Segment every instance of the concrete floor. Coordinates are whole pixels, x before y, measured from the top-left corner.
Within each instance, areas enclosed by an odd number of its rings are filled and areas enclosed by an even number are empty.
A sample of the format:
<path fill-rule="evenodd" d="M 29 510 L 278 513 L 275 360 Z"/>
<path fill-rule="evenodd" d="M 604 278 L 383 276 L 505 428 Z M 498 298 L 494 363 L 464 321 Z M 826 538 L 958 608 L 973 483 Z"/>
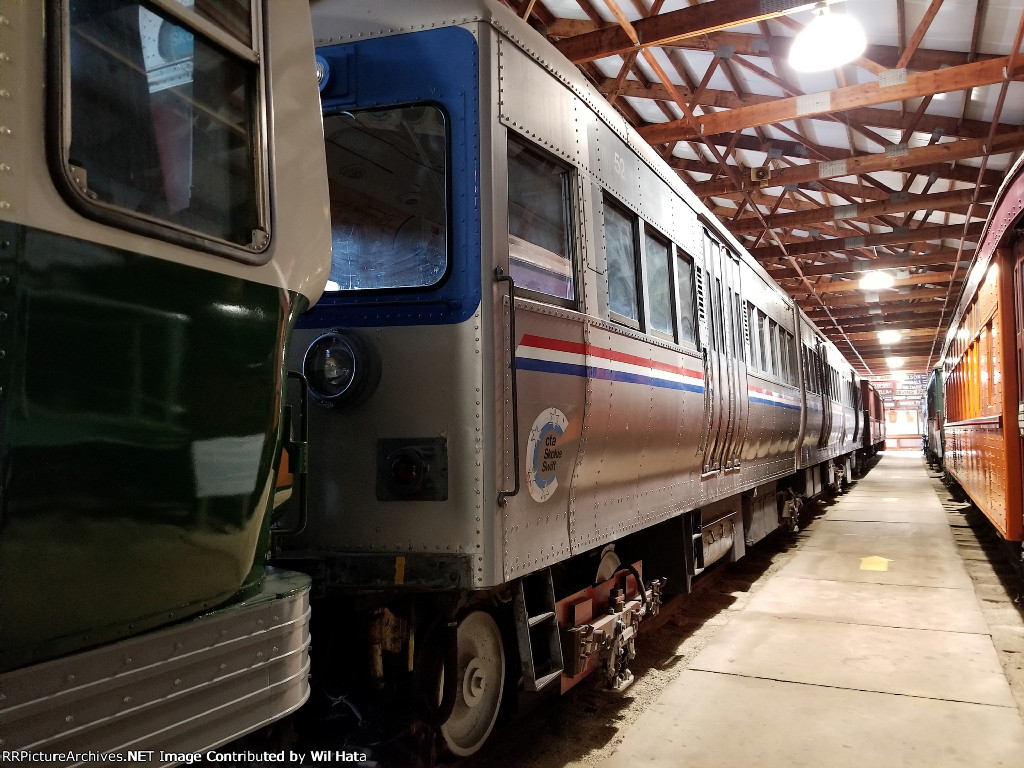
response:
<path fill-rule="evenodd" d="M 877 764 L 937 768 L 949 766 L 1024 767 L 1024 724 L 975 586 L 964 565 L 947 514 L 918 452 L 887 452 L 873 470 L 817 520 L 791 560 L 739 610 L 628 731 L 612 755 L 599 764 L 608 768 L 642 765 L 668 768 L 746 766 L 828 768 Z"/>

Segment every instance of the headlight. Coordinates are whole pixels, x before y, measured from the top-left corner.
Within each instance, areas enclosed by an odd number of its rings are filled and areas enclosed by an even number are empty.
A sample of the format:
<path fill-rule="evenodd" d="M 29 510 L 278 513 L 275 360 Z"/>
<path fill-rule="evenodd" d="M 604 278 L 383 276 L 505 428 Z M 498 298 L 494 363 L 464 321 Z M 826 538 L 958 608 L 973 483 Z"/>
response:
<path fill-rule="evenodd" d="M 379 358 L 373 346 L 352 331 L 332 330 L 318 337 L 307 349 L 303 364 L 303 372 L 309 383 L 311 394 L 322 404 L 329 407 L 355 404 L 364 400 L 373 392 L 379 382 L 380 374 Z"/>

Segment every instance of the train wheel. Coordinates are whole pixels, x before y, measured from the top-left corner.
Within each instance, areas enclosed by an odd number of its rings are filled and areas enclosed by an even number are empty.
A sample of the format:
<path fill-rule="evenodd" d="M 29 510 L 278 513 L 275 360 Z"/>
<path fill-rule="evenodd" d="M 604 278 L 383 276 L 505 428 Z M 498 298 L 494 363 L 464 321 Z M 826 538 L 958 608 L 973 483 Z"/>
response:
<path fill-rule="evenodd" d="M 451 716 L 440 729 L 450 752 L 458 756 L 468 756 L 478 751 L 490 734 L 498 715 L 504 683 L 505 656 L 501 633 L 493 617 L 485 611 L 477 610 L 467 615 L 460 621 L 457 631 L 458 658 L 457 697 Z"/>

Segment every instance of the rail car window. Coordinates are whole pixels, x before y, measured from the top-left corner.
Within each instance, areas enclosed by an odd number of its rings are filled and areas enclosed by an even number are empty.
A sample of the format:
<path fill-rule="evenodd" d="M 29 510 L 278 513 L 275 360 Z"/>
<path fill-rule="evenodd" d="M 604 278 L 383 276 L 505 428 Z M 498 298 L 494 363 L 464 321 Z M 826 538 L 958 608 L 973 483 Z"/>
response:
<path fill-rule="evenodd" d="M 448 268 L 447 209 L 447 169 L 448 143 L 445 113 L 437 106 L 421 105 L 324 115 L 332 233 L 332 262 L 327 291 L 373 289 L 426 288 L 441 282 Z"/>
<path fill-rule="evenodd" d="M 789 364 L 790 360 L 786 341 L 787 332 L 779 326 L 778 331 L 780 375 L 781 380 L 788 383 L 790 379 L 790 371 Z"/>
<path fill-rule="evenodd" d="M 723 299 L 722 281 L 717 276 L 714 281 L 715 289 L 713 300 L 718 319 L 718 323 L 715 323 L 717 349 L 723 352 L 727 351 L 725 325 L 728 320 L 727 314 L 728 308 Z"/>
<path fill-rule="evenodd" d="M 758 358 L 759 354 L 757 340 L 757 309 L 748 301 L 746 304 L 748 320 L 749 333 L 746 341 L 747 345 L 747 356 L 748 366 L 753 369 L 758 369 Z"/>
<path fill-rule="evenodd" d="M 745 316 L 742 310 L 742 300 L 737 292 L 732 291 L 733 303 L 733 319 L 735 326 L 734 346 L 737 359 L 745 361 L 744 355 L 746 350 L 745 335 Z"/>
<path fill-rule="evenodd" d="M 696 339 L 696 318 L 694 288 L 693 264 L 692 259 L 676 247 L 676 269 L 680 341 L 695 343 Z"/>
<path fill-rule="evenodd" d="M 171 225 L 159 233 L 172 240 L 187 236 L 182 230 L 246 249 L 246 261 L 267 245 L 269 228 L 266 213 L 267 181 L 258 157 L 262 155 L 258 55 L 251 47 L 253 39 L 251 13 L 247 3 L 182 2 L 184 15 L 216 19 L 215 42 L 199 34 L 185 22 L 127 0 L 84 0 L 69 4 L 66 108 L 70 113 L 67 156 L 60 161 L 87 214 L 150 233 L 154 225 Z"/>
<path fill-rule="evenodd" d="M 768 337 L 769 330 L 768 319 L 764 314 L 758 313 L 758 333 L 760 340 L 761 349 L 760 366 L 761 370 L 767 373 L 772 373 L 771 358 L 771 349 Z"/>
<path fill-rule="evenodd" d="M 636 328 L 640 328 L 640 319 L 637 284 L 637 242 L 635 220 L 621 211 L 606 200 L 604 208 L 604 230 L 606 251 L 609 307 L 615 319 Z"/>
<path fill-rule="evenodd" d="M 799 378 L 797 353 L 795 340 L 793 334 L 786 331 L 786 353 L 789 360 L 790 377 L 788 381 L 792 384 L 799 384 Z"/>
<path fill-rule="evenodd" d="M 645 253 L 648 297 L 650 310 L 649 329 L 670 339 L 675 340 L 675 326 L 673 314 L 672 268 L 672 253 L 670 245 L 657 236 L 649 229 L 645 227 Z"/>
<path fill-rule="evenodd" d="M 571 302 L 575 299 L 574 276 L 570 232 L 570 173 L 568 168 L 512 138 L 508 145 L 508 209 L 510 273 L 518 287 Z"/>
<path fill-rule="evenodd" d="M 777 323 L 773 320 L 769 320 L 769 334 L 770 356 L 771 373 L 776 376 L 780 376 L 779 354 L 778 343 L 778 328 Z"/>

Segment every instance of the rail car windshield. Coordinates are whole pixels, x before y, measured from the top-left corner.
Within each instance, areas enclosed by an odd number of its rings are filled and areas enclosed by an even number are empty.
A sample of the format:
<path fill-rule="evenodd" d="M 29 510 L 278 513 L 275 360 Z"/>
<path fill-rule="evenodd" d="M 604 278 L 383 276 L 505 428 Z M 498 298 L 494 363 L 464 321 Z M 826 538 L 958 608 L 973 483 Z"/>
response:
<path fill-rule="evenodd" d="M 445 112 L 434 106 L 419 105 L 328 114 L 324 118 L 332 228 L 332 263 L 327 290 L 332 292 L 372 289 L 427 288 L 442 281 L 448 269 L 447 204 L 447 136 Z"/>
<path fill-rule="evenodd" d="M 211 4 L 208 0 L 181 0 L 183 20 L 127 0 L 83 0 L 70 4 L 68 14 L 67 109 L 71 112 L 65 162 L 68 179 L 86 205 L 86 215 L 125 217 L 118 222 L 133 229 L 144 226 L 146 221 L 163 224 L 257 252 L 265 247 L 270 230 L 264 212 L 265 178 L 258 160 L 260 149 L 258 54 L 250 48 L 253 42 L 251 11 L 247 2 Z M 211 34 L 219 45 L 195 33 L 186 22 L 213 19 Z"/>

